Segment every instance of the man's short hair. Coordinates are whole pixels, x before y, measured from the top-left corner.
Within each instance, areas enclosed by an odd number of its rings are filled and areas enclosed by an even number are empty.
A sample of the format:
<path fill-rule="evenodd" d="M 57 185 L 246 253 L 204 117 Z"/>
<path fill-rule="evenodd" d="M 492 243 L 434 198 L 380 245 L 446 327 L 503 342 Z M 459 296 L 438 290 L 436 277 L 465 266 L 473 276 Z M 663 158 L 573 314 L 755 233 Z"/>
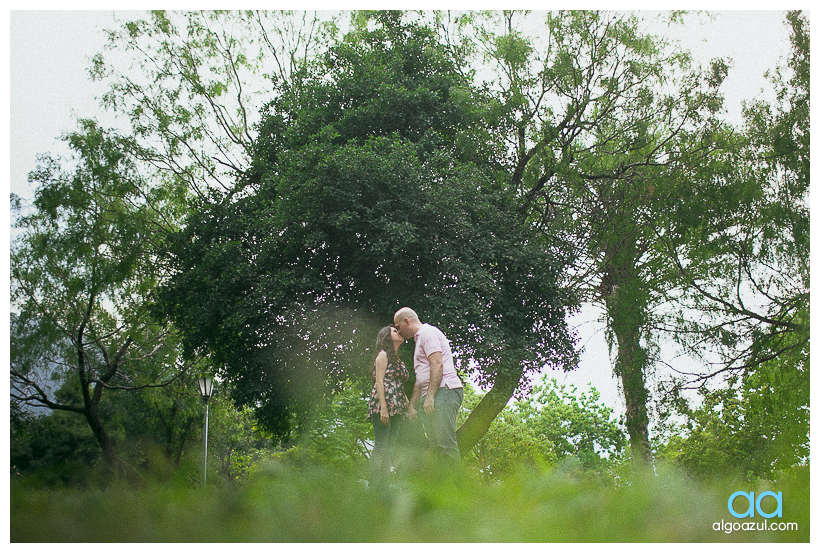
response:
<path fill-rule="evenodd" d="M 414 310 L 408 307 L 404 307 L 395 313 L 394 317 L 394 321 L 397 320 L 409 319 L 412 320 L 419 320 L 418 316 Z"/>

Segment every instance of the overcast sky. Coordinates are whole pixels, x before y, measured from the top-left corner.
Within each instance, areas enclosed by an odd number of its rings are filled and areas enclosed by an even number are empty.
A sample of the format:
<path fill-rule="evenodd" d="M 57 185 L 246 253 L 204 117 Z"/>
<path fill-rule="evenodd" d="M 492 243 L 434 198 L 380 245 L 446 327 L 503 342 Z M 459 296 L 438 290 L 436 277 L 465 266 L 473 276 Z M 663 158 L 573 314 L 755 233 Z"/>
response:
<path fill-rule="evenodd" d="M 93 55 L 101 51 L 104 41 L 103 29 L 114 27 L 114 14 L 125 20 L 128 13 L 107 11 L 11 11 L 9 17 L 10 43 L 10 90 L 9 149 L 3 148 L 3 156 L 10 152 L 10 191 L 27 199 L 33 198 L 26 175 L 36 167 L 36 155 L 47 152 L 61 153 L 65 151 L 57 137 L 67 131 L 74 130 L 77 117 L 100 117 L 97 99 L 105 90 L 88 79 L 86 70 Z M 785 13 L 781 11 L 726 11 L 717 13 L 717 20 L 711 21 L 705 17 L 693 20 L 686 28 L 653 27 L 652 32 L 680 40 L 703 64 L 716 57 L 732 57 L 733 65 L 724 86 L 729 116 L 735 122 L 739 122 L 741 101 L 759 97 L 761 89 L 770 89 L 763 77 L 765 71 L 785 62 L 789 51 L 788 28 L 784 25 Z M 582 335 L 587 350 L 581 370 L 568 376 L 559 376 L 559 381 L 578 385 L 582 390 L 590 380 L 601 391 L 604 402 L 622 411 L 621 402 L 611 370 L 599 325 L 585 325 Z M 596 319 L 595 313 L 586 312 L 578 321 Z"/>
<path fill-rule="evenodd" d="M 10 115 L 11 191 L 30 198 L 26 176 L 34 167 L 39 153 L 62 151 L 57 136 L 73 128 L 76 117 L 100 117 L 96 99 L 105 89 L 88 79 L 86 70 L 93 55 L 101 51 L 104 43 L 103 29 L 114 27 L 114 14 L 124 20 L 130 13 L 107 11 L 11 11 L 10 16 Z M 667 33 L 674 38 L 684 41 L 685 46 L 703 60 L 719 57 L 731 57 L 734 64 L 725 85 L 729 113 L 735 118 L 739 116 L 741 100 L 755 97 L 765 85 L 763 72 L 788 54 L 788 29 L 783 25 L 784 15 L 782 11 L 721 11 L 714 22 L 702 17 L 703 24 L 693 23 L 684 28 L 654 27 L 653 32 Z"/>

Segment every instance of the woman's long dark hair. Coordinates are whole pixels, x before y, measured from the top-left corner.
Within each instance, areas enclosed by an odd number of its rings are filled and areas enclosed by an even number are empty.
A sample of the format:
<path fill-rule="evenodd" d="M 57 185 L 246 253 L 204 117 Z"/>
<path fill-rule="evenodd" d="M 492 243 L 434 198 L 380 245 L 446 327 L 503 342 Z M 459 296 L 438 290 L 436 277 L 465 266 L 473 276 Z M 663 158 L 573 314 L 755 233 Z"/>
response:
<path fill-rule="evenodd" d="M 388 364 L 398 365 L 400 360 L 394 347 L 391 335 L 391 329 L 396 328 L 394 325 L 389 325 L 382 328 L 377 335 L 375 347 L 374 359 L 371 369 L 371 376 L 375 382 L 375 359 L 381 351 L 385 351 L 388 359 Z"/>

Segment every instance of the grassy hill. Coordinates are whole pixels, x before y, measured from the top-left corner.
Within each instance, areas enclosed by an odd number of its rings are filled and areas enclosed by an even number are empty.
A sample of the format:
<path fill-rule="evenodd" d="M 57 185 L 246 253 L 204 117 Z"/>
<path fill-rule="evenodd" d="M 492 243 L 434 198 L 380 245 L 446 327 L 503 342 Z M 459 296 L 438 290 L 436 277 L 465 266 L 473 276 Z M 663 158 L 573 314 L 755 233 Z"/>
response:
<path fill-rule="evenodd" d="M 454 481 L 417 475 L 381 491 L 368 489 L 366 483 L 339 471 L 323 468 L 297 469 L 274 463 L 247 481 L 233 485 L 216 482 L 203 490 L 190 483 L 154 483 L 138 488 L 123 486 L 82 490 L 38 488 L 20 481 L 11 481 L 11 542 L 807 542 L 809 538 L 809 470 L 801 469 L 775 483 L 746 484 L 719 482 L 705 487 L 675 472 L 662 470 L 617 484 L 559 471 L 523 471 L 499 483 L 480 482 L 467 476 Z M 735 519 L 727 509 L 727 498 L 738 489 L 758 494 L 768 490 L 782 492 L 782 518 Z M 743 522 L 771 528 L 773 523 L 796 523 L 796 530 L 737 530 Z M 763 502 L 763 512 L 773 513 L 777 507 Z"/>

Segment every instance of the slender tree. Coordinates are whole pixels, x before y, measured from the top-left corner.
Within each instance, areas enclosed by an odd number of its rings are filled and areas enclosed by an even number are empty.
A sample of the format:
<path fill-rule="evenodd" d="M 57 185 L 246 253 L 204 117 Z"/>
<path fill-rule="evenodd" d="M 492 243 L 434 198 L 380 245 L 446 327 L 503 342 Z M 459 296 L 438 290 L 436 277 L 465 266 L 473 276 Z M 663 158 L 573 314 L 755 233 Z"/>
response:
<path fill-rule="evenodd" d="M 486 90 L 496 109 L 487 113 L 503 133 L 509 155 L 498 160 L 509 168 L 510 182 L 523 199 L 521 213 L 548 238 L 557 238 L 571 246 L 573 265 L 566 275 L 566 285 L 579 290 L 584 300 L 602 304 L 615 358 L 614 371 L 619 376 L 627 407 L 626 424 L 636 458 L 649 457 L 647 380 L 655 361 L 655 312 L 665 301 L 676 276 L 656 246 L 659 220 L 668 207 L 660 201 L 684 167 L 701 163 L 724 146 L 716 116 L 721 104 L 718 90 L 727 68 L 719 59 L 706 73 L 691 69 L 688 54 L 670 49 L 662 39 L 641 33 L 640 19 L 628 14 L 583 11 L 548 13 L 542 18 L 514 12 L 491 13 L 488 21 L 470 14 L 462 20 L 473 27 L 463 38 L 476 37 L 475 49 L 484 53 L 486 69 L 494 75 Z"/>
<path fill-rule="evenodd" d="M 149 312 L 150 295 L 165 267 L 154 255 L 161 226 L 154 215 L 158 211 L 169 217 L 174 213 L 175 197 L 162 190 L 147 191 L 132 163 L 121 139 L 100 129 L 93 121 L 80 121 L 80 130 L 65 137 L 75 155 L 76 168 L 65 173 L 57 160 L 47 157 L 30 178 L 38 183 L 33 210 L 24 208 L 20 199 L 12 198 L 18 213 L 11 258 L 12 305 L 11 376 L 11 398 L 26 404 L 82 414 L 110 464 L 134 475 L 132 468 L 118 455 L 99 409 L 106 390 L 161 386 L 174 379 L 187 368 L 178 358 L 179 350 L 173 328 L 158 324 Z M 62 382 L 69 382 L 77 393 L 61 399 L 54 391 Z"/>
<path fill-rule="evenodd" d="M 693 356 L 712 351 L 719 352 L 719 357 L 704 355 L 707 371 L 681 375 L 680 387 L 698 387 L 716 377 L 742 374 L 794 350 L 809 350 L 809 209 L 808 200 L 810 180 L 809 77 L 809 22 L 798 12 L 791 12 L 786 16 L 792 28 L 792 49 L 787 69 L 780 69 L 772 76 L 778 99 L 774 107 L 760 101 L 745 106 L 745 141 L 732 163 L 707 181 L 715 192 L 710 199 L 710 211 L 717 211 L 725 220 L 723 227 L 708 235 L 696 226 L 689 226 L 693 235 L 685 249 L 668 244 L 671 258 L 688 286 L 676 324 L 679 340 Z M 695 309 L 698 317 L 686 316 Z"/>
<path fill-rule="evenodd" d="M 685 287 L 671 328 L 688 353 L 703 360 L 704 369 L 680 372 L 662 383 L 678 411 L 689 417 L 688 428 L 672 440 L 665 454 L 698 473 L 716 473 L 717 467 L 743 469 L 743 473 L 770 478 L 774 471 L 807 462 L 809 437 L 809 297 L 810 284 L 809 231 L 810 141 L 809 122 L 809 21 L 799 12 L 788 12 L 786 19 L 792 30 L 792 50 L 786 66 L 771 74 L 777 94 L 774 106 L 760 100 L 746 105 L 743 140 L 732 163 L 710 177 L 703 174 L 702 182 L 712 189 L 705 212 L 719 214 L 724 220 L 722 227 L 708 231 L 695 223 L 685 227 L 690 237 L 677 247 L 665 239 L 671 264 L 677 268 Z M 693 410 L 679 395 L 680 390 L 697 388 L 703 397 L 704 406 Z M 701 213 L 687 217 L 691 222 L 703 217 Z"/>

